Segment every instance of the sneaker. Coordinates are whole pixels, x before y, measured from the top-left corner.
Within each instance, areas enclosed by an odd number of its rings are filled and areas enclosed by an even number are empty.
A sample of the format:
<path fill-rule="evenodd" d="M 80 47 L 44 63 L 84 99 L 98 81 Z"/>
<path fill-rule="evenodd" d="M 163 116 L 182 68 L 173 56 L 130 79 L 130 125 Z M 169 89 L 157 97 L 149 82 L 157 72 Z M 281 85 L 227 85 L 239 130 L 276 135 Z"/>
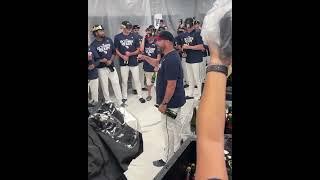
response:
<path fill-rule="evenodd" d="M 194 97 L 186 96 L 186 100 L 193 99 L 194 99 Z"/>
<path fill-rule="evenodd" d="M 142 91 L 148 91 L 148 89 L 144 87 L 143 89 L 142 87 Z"/>
<path fill-rule="evenodd" d="M 134 89 L 133 92 L 133 94 L 137 95 L 137 90 Z"/>
<path fill-rule="evenodd" d="M 128 99 L 122 99 L 122 101 L 124 104 L 127 100 Z"/>
<path fill-rule="evenodd" d="M 145 103 L 146 102 L 144 98 L 139 98 L 139 100 L 141 103 Z"/>
<path fill-rule="evenodd" d="M 188 88 L 189 86 L 190 85 L 186 84 L 185 83 L 184 88 Z"/>
<path fill-rule="evenodd" d="M 157 167 L 161 167 L 165 165 L 166 163 L 161 159 L 160 160 L 154 161 L 153 160 L 153 165 Z"/>
<path fill-rule="evenodd" d="M 152 96 L 149 96 L 145 99 L 148 101 L 150 101 L 152 98 Z"/>

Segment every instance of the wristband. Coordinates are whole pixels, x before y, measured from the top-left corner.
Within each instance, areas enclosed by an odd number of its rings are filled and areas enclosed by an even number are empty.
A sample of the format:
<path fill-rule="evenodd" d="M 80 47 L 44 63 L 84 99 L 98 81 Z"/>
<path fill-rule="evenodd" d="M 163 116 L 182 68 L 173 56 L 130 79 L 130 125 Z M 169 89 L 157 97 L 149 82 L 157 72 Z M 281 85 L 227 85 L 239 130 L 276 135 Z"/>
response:
<path fill-rule="evenodd" d="M 215 72 L 219 72 L 225 74 L 227 77 L 228 73 L 228 67 L 224 65 L 211 64 L 213 65 L 209 65 L 206 70 L 206 73 L 213 71 Z"/>

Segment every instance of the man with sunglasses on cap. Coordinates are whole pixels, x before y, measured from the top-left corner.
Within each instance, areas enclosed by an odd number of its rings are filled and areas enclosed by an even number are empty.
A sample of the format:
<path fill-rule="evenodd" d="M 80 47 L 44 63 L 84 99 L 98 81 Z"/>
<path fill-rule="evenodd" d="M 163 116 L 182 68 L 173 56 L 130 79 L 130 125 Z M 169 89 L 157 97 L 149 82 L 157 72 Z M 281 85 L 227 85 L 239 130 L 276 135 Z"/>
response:
<path fill-rule="evenodd" d="M 156 102 L 159 106 L 158 109 L 161 113 L 161 118 L 163 125 L 163 129 L 162 130 L 164 134 L 165 144 L 161 159 L 153 162 L 153 165 L 159 167 L 164 166 L 167 161 L 172 157 L 174 153 L 179 149 L 181 140 L 182 123 L 181 108 L 186 102 L 184 89 L 183 84 L 183 72 L 181 64 L 181 60 L 178 52 L 174 48 L 174 43 L 175 39 L 171 33 L 167 31 L 161 31 L 158 36 L 156 43 L 164 55 L 160 61 L 161 63 L 159 67 L 157 78 L 156 93 Z M 172 116 L 168 116 L 166 112 L 168 110 L 177 114 L 174 120 Z"/>
<path fill-rule="evenodd" d="M 155 31 L 152 29 L 147 28 L 146 32 L 146 36 L 144 37 L 140 46 L 140 50 L 144 53 L 138 55 L 138 60 L 145 60 L 143 63 L 143 68 L 146 79 L 147 85 L 148 95 L 146 99 L 148 101 L 152 100 L 151 90 L 153 85 L 152 80 L 152 78 L 154 74 L 158 69 L 160 58 L 159 48 L 157 46 L 155 42 Z"/>
<path fill-rule="evenodd" d="M 201 78 L 201 67 L 203 59 L 203 52 L 201 51 L 205 50 L 203 43 L 202 37 L 200 36 L 200 32 L 197 32 L 194 27 L 194 19 L 192 18 L 187 18 L 184 23 L 186 28 L 186 32 L 184 32 L 181 36 L 181 40 L 180 45 L 182 49 L 186 54 L 186 62 L 189 84 L 189 93 L 186 99 L 200 99 L 201 93 L 201 87 L 202 83 Z M 193 97 L 195 96 L 195 84 L 197 87 L 197 97 Z"/>
<path fill-rule="evenodd" d="M 137 91 L 138 96 L 141 103 L 145 103 L 145 99 L 142 96 L 140 79 L 139 78 L 139 66 L 137 58 L 137 56 L 140 52 L 139 48 L 140 44 L 139 41 L 139 37 L 135 34 L 131 32 L 132 30 L 132 24 L 128 21 L 122 21 L 121 26 L 122 32 L 118 34 L 114 37 L 114 42 L 116 50 L 117 55 L 119 56 L 120 68 L 122 80 L 122 88 L 123 102 L 124 104 L 127 100 L 127 93 L 128 87 L 127 87 L 129 71 L 131 72 Z"/>
<path fill-rule="evenodd" d="M 142 91 L 147 91 L 147 87 L 146 89 L 145 84 L 144 82 L 145 78 L 143 67 L 143 65 L 142 61 L 138 61 L 139 65 L 139 76 L 142 89 Z M 133 33 L 137 35 L 138 36 L 140 45 L 141 45 L 143 38 L 139 33 L 140 30 L 140 26 L 138 25 L 133 25 Z M 133 94 L 137 94 L 137 91 L 135 85 L 133 80 L 132 83 L 133 88 L 135 88 L 133 91 Z M 141 49 L 140 52 L 142 52 Z"/>
<path fill-rule="evenodd" d="M 93 54 L 94 58 L 99 60 L 100 64 L 97 66 L 101 87 L 103 94 L 105 102 L 106 102 L 110 101 L 108 83 L 108 79 L 110 79 L 117 101 L 118 106 L 122 104 L 122 96 L 121 91 L 118 74 L 114 67 L 114 60 L 115 48 L 113 42 L 111 38 L 105 36 L 104 28 L 100 25 L 95 25 L 91 30 L 95 38 L 95 40 L 91 43 L 90 48 Z"/>

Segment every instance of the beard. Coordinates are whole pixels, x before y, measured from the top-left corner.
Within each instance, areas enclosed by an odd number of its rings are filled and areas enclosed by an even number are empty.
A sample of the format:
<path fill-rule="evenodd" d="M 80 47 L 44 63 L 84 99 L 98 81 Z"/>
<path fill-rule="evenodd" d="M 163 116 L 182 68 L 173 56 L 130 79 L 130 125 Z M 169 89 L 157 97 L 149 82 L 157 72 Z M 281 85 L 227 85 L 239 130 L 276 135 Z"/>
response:
<path fill-rule="evenodd" d="M 158 49 L 159 49 L 161 54 L 163 54 L 164 48 L 157 45 Z"/>

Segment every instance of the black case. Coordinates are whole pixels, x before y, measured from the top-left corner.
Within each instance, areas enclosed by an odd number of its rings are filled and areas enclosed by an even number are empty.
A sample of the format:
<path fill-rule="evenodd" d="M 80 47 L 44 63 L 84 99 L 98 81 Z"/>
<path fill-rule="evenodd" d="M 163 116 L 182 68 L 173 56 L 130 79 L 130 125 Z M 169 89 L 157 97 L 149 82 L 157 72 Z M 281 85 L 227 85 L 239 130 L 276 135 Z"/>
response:
<path fill-rule="evenodd" d="M 184 180 L 186 174 L 186 170 L 188 163 L 196 163 L 196 138 L 189 138 L 183 143 L 179 149 L 168 162 L 154 178 L 154 180 Z M 228 134 L 230 135 L 225 134 L 225 150 L 229 151 L 230 155 L 232 155 L 232 135 Z M 232 180 L 232 171 L 227 165 L 228 177 L 229 175 L 229 180 Z"/>
<path fill-rule="evenodd" d="M 161 170 L 154 179 L 155 180 L 183 180 L 183 179 L 185 175 L 186 165 L 190 162 L 196 162 L 196 139 L 194 138 L 189 138 L 183 143 L 179 149 L 168 162 Z"/>

